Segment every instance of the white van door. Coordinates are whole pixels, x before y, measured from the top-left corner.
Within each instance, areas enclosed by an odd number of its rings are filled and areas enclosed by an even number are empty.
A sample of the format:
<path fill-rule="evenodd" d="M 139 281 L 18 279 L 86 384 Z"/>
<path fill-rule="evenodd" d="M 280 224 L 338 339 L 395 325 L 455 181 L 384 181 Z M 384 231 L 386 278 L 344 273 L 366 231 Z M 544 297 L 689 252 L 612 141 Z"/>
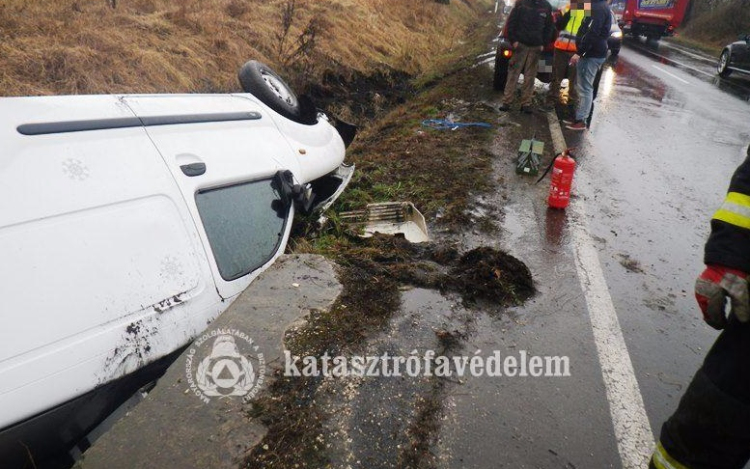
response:
<path fill-rule="evenodd" d="M 298 164 L 287 141 L 281 135 L 273 122 L 261 107 L 249 100 L 230 96 L 177 95 L 173 96 L 129 96 L 124 100 L 146 124 L 146 130 L 172 173 L 196 222 L 219 294 L 226 299 L 233 298 L 246 288 L 253 279 L 282 253 L 291 229 L 293 208 L 282 206 L 278 194 L 272 186 L 272 180 L 277 171 L 288 170 L 299 172 Z M 149 120 L 157 120 L 169 115 L 174 124 L 148 125 Z"/>
<path fill-rule="evenodd" d="M 6 203 L 0 213 L 0 286 L 3 326 L 0 330 L 0 427 L 43 411 L 136 369 L 175 350 L 203 328 L 220 301 L 213 288 L 209 268 L 202 254 L 202 245 L 175 181 L 142 126 L 128 124 L 135 117 L 113 97 L 4 98 L 0 114 L 12 117 L 27 127 L 12 125 L 1 126 L 0 192 Z"/>

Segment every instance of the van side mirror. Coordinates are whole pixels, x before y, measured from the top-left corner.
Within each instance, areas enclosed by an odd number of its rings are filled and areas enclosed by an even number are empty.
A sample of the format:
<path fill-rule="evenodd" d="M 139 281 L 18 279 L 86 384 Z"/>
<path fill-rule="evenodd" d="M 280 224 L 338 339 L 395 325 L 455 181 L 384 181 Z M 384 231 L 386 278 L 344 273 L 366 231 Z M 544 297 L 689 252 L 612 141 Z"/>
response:
<path fill-rule="evenodd" d="M 304 213 L 308 213 L 315 197 L 310 184 L 303 185 L 294 183 L 294 178 L 292 172 L 288 170 L 279 170 L 274 176 L 271 184 L 273 189 L 277 192 L 281 204 L 284 209 L 288 208 L 292 203 L 296 203 L 298 208 Z"/>

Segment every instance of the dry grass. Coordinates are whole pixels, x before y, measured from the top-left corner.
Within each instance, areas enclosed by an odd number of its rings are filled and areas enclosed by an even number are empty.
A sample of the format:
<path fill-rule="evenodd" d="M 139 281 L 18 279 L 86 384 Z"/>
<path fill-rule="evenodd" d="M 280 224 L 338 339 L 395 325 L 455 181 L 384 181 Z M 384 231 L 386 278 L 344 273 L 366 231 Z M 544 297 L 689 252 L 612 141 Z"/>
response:
<path fill-rule="evenodd" d="M 739 36 L 750 33 L 750 6 L 747 0 L 729 0 L 720 3 L 711 9 L 705 8 L 694 11 L 695 16 L 685 27 L 681 32 L 684 38 L 690 41 L 701 43 L 713 52 L 732 42 L 737 41 Z"/>
<path fill-rule="evenodd" d="M 343 75 L 356 72 L 368 74 L 372 70 L 393 69 L 417 76 L 445 62 L 460 39 L 466 34 L 469 24 L 489 11 L 491 0 L 465 0 L 443 5 L 431 0 L 331 0 L 297 0 L 287 34 L 282 34 L 282 10 L 291 0 L 125 0 L 0 0 L 0 87 L 2 95 L 25 95 L 87 93 L 231 91 L 238 90 L 236 72 L 246 60 L 254 58 L 277 68 L 290 79 L 319 78 L 328 70 Z M 303 57 L 292 55 L 299 45 L 298 39 L 311 24 L 315 27 L 314 44 L 306 50 Z M 309 77 L 299 77 L 301 60 L 307 63 L 303 70 Z"/>

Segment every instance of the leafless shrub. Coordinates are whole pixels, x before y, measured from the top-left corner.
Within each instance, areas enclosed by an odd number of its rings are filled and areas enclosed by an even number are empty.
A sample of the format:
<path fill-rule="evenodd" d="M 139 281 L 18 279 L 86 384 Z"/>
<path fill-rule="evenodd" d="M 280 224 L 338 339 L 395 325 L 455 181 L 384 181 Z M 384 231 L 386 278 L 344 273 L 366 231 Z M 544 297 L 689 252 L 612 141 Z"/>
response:
<path fill-rule="evenodd" d="M 291 41 L 291 33 L 298 7 L 296 0 L 286 0 L 282 5 L 281 13 L 280 30 L 274 35 L 277 42 L 276 49 L 277 63 L 285 68 L 294 67 L 302 77 L 307 77 L 312 73 L 313 65 L 313 57 L 318 38 L 325 28 L 326 23 L 318 16 L 311 18 L 295 39 Z"/>
<path fill-rule="evenodd" d="M 294 19 L 294 15 L 296 8 L 296 0 L 288 0 L 282 4 L 281 19 L 281 28 L 275 35 L 277 42 L 277 58 L 281 59 L 283 57 L 285 49 L 285 44 Z"/>

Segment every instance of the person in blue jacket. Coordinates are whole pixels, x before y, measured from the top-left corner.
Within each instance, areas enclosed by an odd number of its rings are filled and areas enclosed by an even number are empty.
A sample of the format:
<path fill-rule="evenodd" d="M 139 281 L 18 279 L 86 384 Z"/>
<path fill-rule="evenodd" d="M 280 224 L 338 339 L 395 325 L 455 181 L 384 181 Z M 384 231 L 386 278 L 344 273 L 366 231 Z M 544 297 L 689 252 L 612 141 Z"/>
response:
<path fill-rule="evenodd" d="M 578 94 L 578 105 L 576 109 L 574 121 L 565 121 L 567 129 L 581 131 L 586 129 L 586 121 L 591 111 L 591 107 L 593 103 L 594 81 L 598 71 L 606 60 L 608 49 L 607 40 L 610 34 L 611 22 L 611 13 L 606 0 L 585 0 L 584 9 L 587 15 L 584 19 L 576 35 L 576 46 L 577 52 L 571 59 L 571 64 L 576 65 L 576 90 Z"/>

